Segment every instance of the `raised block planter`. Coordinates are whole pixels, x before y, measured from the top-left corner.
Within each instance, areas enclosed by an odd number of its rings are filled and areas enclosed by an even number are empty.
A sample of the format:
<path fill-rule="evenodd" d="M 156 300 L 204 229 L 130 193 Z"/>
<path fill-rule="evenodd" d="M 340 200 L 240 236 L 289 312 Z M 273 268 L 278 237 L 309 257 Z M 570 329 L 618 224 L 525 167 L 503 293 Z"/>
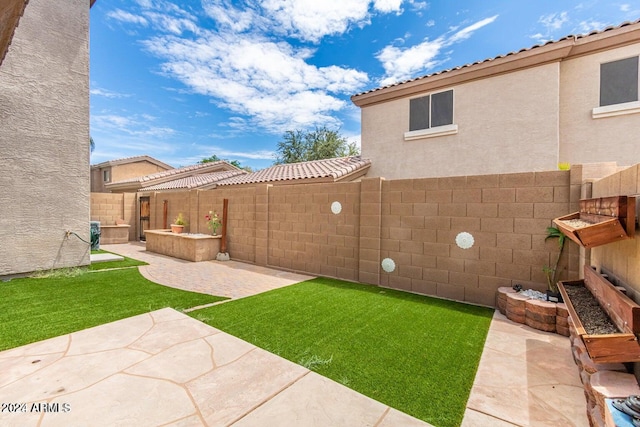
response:
<path fill-rule="evenodd" d="M 173 233 L 169 230 L 145 230 L 146 242 L 146 250 L 148 251 L 194 262 L 207 261 L 215 259 L 220 249 L 220 244 L 221 236 L 213 236 L 201 234 L 182 234 Z"/>
<path fill-rule="evenodd" d="M 120 225 L 102 225 L 100 228 L 100 244 L 117 244 L 128 243 L 129 239 L 129 233 L 130 225 L 124 224 Z"/>

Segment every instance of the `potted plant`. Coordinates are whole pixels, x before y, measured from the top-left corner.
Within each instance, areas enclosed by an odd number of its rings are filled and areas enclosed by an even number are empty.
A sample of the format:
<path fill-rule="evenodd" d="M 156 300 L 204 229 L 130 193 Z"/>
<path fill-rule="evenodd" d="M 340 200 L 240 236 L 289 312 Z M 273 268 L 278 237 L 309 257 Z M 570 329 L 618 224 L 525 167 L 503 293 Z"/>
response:
<path fill-rule="evenodd" d="M 558 268 L 563 252 L 566 241 L 566 237 L 557 227 L 547 227 L 547 235 L 544 240 L 557 238 L 558 242 L 559 252 L 553 268 L 549 266 L 544 266 L 543 270 L 546 275 L 548 288 L 547 291 L 547 301 L 558 302 L 563 302 L 562 297 L 557 287 L 558 273 Z"/>
<path fill-rule="evenodd" d="M 207 224 L 208 229 L 210 230 L 213 236 L 216 236 L 218 227 L 221 225 L 220 219 L 218 217 L 216 212 L 210 211 L 209 212 L 205 217 Z"/>
<path fill-rule="evenodd" d="M 177 217 L 176 217 L 171 225 L 170 225 L 172 233 L 182 233 L 184 228 L 187 224 L 184 218 L 182 213 L 179 213 Z"/>

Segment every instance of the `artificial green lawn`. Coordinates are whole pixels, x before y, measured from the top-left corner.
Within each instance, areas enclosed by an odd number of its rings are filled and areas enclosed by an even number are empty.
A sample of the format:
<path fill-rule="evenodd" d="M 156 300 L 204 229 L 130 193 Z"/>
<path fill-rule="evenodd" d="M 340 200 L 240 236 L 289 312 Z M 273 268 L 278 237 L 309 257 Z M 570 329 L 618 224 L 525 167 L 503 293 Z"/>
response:
<path fill-rule="evenodd" d="M 193 317 L 315 371 L 379 401 L 439 427 L 460 426 L 494 310 L 385 289 L 324 278 L 318 278 L 309 281 L 189 313 Z"/>
<path fill-rule="evenodd" d="M 0 350 L 11 348 L 95 326 L 166 307 L 171 307 L 179 310 L 214 302 L 225 298 L 180 290 L 156 284 L 142 277 L 136 267 L 125 269 L 94 272 L 76 271 L 74 276 L 13 279 L 7 282 L 0 282 Z"/>

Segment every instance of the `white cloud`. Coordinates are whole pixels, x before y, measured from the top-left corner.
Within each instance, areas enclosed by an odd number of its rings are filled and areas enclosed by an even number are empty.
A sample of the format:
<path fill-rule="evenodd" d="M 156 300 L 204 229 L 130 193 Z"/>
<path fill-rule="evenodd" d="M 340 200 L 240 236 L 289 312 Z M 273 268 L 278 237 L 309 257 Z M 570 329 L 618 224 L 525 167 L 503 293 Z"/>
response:
<path fill-rule="evenodd" d="M 402 13 L 401 6 L 404 0 L 267 0 L 262 1 L 252 0 L 246 0 L 242 9 L 229 0 L 204 0 L 203 5 L 205 12 L 216 21 L 219 26 L 237 32 L 241 32 L 261 30 L 289 36 L 305 41 L 316 43 L 326 36 L 345 33 L 353 26 L 361 27 L 370 23 L 371 13 Z"/>
<path fill-rule="evenodd" d="M 182 34 L 185 31 L 189 31 L 193 33 L 198 33 L 198 27 L 194 20 L 187 18 L 174 17 L 161 13 L 146 11 L 144 13 L 146 18 L 154 24 L 155 28 L 178 35 Z"/>
<path fill-rule="evenodd" d="M 591 21 L 581 21 L 579 24 L 579 28 L 582 33 L 588 33 L 595 30 L 600 30 L 606 27 L 607 25 L 605 23 L 593 20 L 589 20 Z"/>
<path fill-rule="evenodd" d="M 108 131 L 109 133 L 118 132 L 131 136 L 164 138 L 175 134 L 177 132 L 173 128 L 158 126 L 150 126 L 147 122 L 153 121 L 155 117 L 145 114 L 128 116 L 124 116 L 115 114 L 91 114 L 91 128 L 97 132 Z"/>
<path fill-rule="evenodd" d="M 401 13 L 403 3 L 409 4 L 415 9 L 427 8 L 427 3 L 410 0 L 201 0 L 206 19 L 215 20 L 214 29 L 205 29 L 199 26 L 195 13 L 164 0 L 135 0 L 140 9 L 139 20 L 122 21 L 135 24 L 152 26 L 161 31 L 160 35 L 141 42 L 145 49 L 162 59 L 161 69 L 164 75 L 184 84 L 188 92 L 209 96 L 216 105 L 231 112 L 235 117 L 225 124 L 229 129 L 244 130 L 259 128 L 275 133 L 291 129 L 305 128 L 321 125 L 340 127 L 342 122 L 334 116 L 351 105 L 341 97 L 358 92 L 369 80 L 367 74 L 352 68 L 337 66 L 315 66 L 310 60 L 316 52 L 312 46 L 326 36 L 345 33 L 355 26 L 366 26 L 374 14 Z M 304 43 L 295 47 L 277 36 L 296 38 Z"/>
<path fill-rule="evenodd" d="M 498 15 L 496 15 L 482 20 L 456 31 L 458 27 L 453 28 L 454 34 L 445 34 L 433 40 L 426 39 L 421 43 L 406 48 L 402 48 L 390 45 L 382 49 L 375 57 L 381 62 L 386 73 L 380 83 L 386 85 L 414 77 L 418 73 L 431 69 L 443 63 L 446 59 L 439 59 L 442 49 L 467 39 L 477 30 L 492 23 L 497 19 Z"/>
<path fill-rule="evenodd" d="M 241 115 L 253 118 L 251 125 L 263 127 L 277 134 L 287 129 L 312 126 L 316 124 L 338 124 L 332 113 L 342 109 L 346 103 L 335 96 L 342 93 L 353 93 L 367 81 L 367 74 L 354 70 L 335 66 L 317 67 L 304 62 L 309 51 L 295 49 L 289 44 L 272 42 L 264 37 L 248 34 L 223 34 L 207 31 L 195 40 L 170 36 L 159 37 L 143 42 L 148 50 L 164 59 L 163 69 L 166 74 L 177 79 L 197 93 L 214 97 L 216 104 Z"/>
<path fill-rule="evenodd" d="M 144 17 L 127 12 L 120 9 L 116 9 L 107 13 L 108 17 L 122 22 L 141 25 L 146 26 L 148 23 Z"/>
<path fill-rule="evenodd" d="M 102 96 L 108 98 L 121 98 L 128 97 L 131 95 L 116 92 L 105 89 L 95 87 L 90 90 L 90 94 L 98 96 Z"/>
<path fill-rule="evenodd" d="M 568 20 L 567 12 L 565 11 L 558 13 L 554 13 L 542 16 L 539 18 L 538 22 L 542 24 L 549 30 L 555 31 L 561 29 L 562 27 Z"/>
<path fill-rule="evenodd" d="M 624 4 L 620 5 L 620 11 L 624 12 L 628 12 L 631 8 L 632 7 L 628 4 Z"/>
<path fill-rule="evenodd" d="M 553 40 L 554 36 L 557 36 L 557 32 L 562 29 L 567 22 L 569 22 L 568 13 L 565 11 L 557 13 L 553 13 L 541 16 L 538 21 L 538 23 L 543 25 L 544 30 L 529 37 L 540 43 L 544 43 L 548 41 Z"/>

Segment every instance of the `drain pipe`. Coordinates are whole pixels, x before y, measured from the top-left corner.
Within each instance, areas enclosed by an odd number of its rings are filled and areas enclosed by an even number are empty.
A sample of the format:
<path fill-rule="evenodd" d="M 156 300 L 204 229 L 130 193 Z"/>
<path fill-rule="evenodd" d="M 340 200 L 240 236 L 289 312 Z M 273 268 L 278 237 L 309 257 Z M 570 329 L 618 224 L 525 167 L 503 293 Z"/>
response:
<path fill-rule="evenodd" d="M 227 227 L 228 199 L 224 198 L 223 201 L 223 208 L 222 229 L 220 247 L 220 251 L 215 258 L 219 261 L 225 261 L 229 260 L 229 255 L 227 251 L 227 243 L 226 239 Z"/>

